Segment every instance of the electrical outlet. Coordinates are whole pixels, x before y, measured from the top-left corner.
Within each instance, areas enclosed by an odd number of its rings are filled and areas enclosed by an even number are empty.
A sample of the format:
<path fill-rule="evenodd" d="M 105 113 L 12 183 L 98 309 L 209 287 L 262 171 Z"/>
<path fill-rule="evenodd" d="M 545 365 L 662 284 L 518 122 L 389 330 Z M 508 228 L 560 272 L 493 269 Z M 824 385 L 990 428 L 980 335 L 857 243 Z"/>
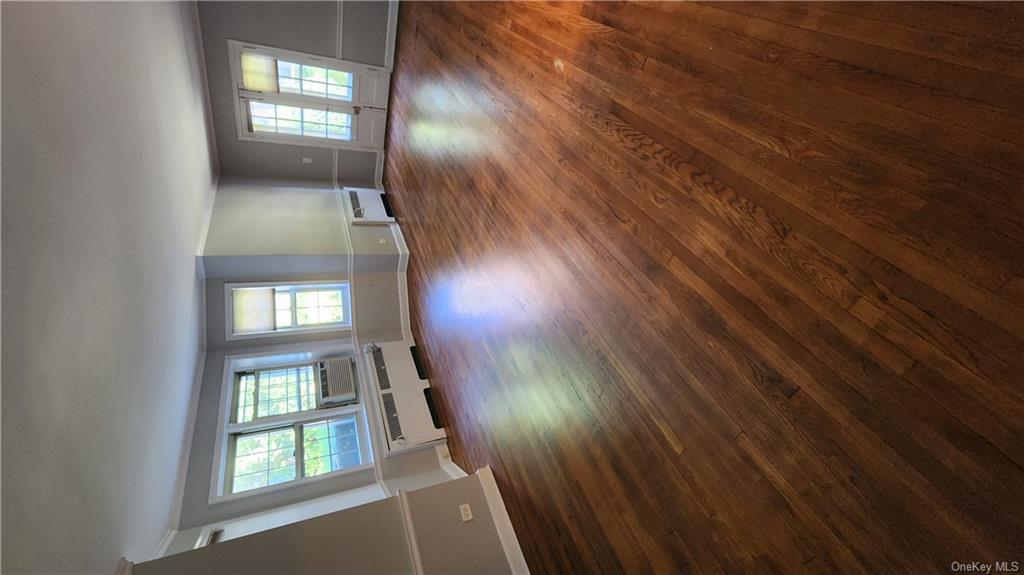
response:
<path fill-rule="evenodd" d="M 459 506 L 459 509 L 461 516 L 463 522 L 467 522 L 472 520 L 473 516 L 471 508 L 468 503 L 464 503 Z"/>

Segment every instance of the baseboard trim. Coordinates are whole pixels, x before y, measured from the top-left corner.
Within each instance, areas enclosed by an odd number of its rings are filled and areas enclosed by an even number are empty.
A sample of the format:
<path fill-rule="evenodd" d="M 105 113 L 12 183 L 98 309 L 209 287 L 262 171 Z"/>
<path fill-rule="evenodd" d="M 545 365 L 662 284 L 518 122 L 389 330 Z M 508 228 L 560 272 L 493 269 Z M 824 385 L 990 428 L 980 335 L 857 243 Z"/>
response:
<path fill-rule="evenodd" d="M 115 575 L 131 575 L 132 573 L 134 564 L 123 556 L 119 560 L 115 569 Z"/>
<path fill-rule="evenodd" d="M 177 529 L 171 529 L 166 532 L 152 555 L 150 556 L 149 560 L 153 560 L 158 559 L 164 556 L 177 533 Z"/>
<path fill-rule="evenodd" d="M 451 458 L 450 453 L 446 443 L 435 447 L 440 466 L 452 479 L 457 479 L 467 477 L 468 473 L 455 463 Z"/>
<path fill-rule="evenodd" d="M 492 468 L 488 465 L 476 471 L 486 497 L 491 515 L 511 571 L 514 575 L 529 574 L 529 570 L 493 474 Z"/>
<path fill-rule="evenodd" d="M 416 575 L 422 575 L 425 573 L 416 536 L 415 529 L 408 500 L 407 493 L 403 490 L 399 490 L 397 494 L 403 518 L 403 522 L 408 540 L 412 562 L 413 572 Z"/>
<path fill-rule="evenodd" d="M 170 521 L 169 532 L 174 533 L 180 524 L 189 465 L 191 456 L 191 450 L 197 417 L 199 399 L 205 371 L 206 353 L 205 345 L 199 351 L 191 392 L 189 408 L 186 421 L 186 427 L 183 439 L 181 458 L 178 465 L 174 499 Z"/>

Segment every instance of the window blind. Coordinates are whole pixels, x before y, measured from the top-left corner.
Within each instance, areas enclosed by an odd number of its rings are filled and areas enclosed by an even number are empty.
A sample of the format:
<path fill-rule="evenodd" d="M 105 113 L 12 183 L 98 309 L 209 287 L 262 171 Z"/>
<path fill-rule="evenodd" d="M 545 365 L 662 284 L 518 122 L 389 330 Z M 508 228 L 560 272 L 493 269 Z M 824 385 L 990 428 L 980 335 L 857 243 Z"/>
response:
<path fill-rule="evenodd" d="M 274 297 L 275 291 L 271 286 L 266 288 L 236 288 L 232 290 L 233 312 L 233 333 L 242 334 L 275 331 L 275 301 Z"/>
<path fill-rule="evenodd" d="M 269 93 L 274 93 L 278 92 L 277 72 L 275 59 L 265 55 L 248 52 L 242 52 L 241 57 L 242 79 L 243 87 L 247 90 Z"/>

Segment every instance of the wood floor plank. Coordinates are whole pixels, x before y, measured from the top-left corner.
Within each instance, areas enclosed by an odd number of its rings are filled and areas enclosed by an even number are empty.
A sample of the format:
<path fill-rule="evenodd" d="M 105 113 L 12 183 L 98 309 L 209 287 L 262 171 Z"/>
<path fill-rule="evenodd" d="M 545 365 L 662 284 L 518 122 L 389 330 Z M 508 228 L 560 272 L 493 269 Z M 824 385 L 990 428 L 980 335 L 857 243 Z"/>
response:
<path fill-rule="evenodd" d="M 992 91 L 1018 85 L 1012 75 L 986 74 L 1016 49 L 1013 7 L 824 5 L 801 7 L 550 3 L 411 3 L 402 5 L 384 178 L 411 250 L 410 293 L 414 325 L 449 432 L 453 458 L 468 469 L 491 463 L 533 572 L 946 572 L 951 560 L 1010 556 L 1024 548 L 1024 437 L 1024 333 L 1019 182 L 1021 107 Z M 787 48 L 785 64 L 760 57 L 774 33 Z M 824 61 L 866 66 L 876 78 Z M 977 83 L 969 87 L 935 80 L 943 75 Z M 1008 120 L 972 122 L 990 111 Z"/>

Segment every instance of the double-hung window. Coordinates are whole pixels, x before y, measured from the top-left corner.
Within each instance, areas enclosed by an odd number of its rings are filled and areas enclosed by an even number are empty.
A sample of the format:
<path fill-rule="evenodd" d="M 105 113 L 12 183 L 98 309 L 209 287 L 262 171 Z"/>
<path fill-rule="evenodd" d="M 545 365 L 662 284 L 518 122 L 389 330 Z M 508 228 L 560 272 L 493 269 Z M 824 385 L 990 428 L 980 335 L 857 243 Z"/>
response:
<path fill-rule="evenodd" d="M 228 40 L 236 102 L 236 112 L 239 138 L 244 140 L 299 144 L 311 146 L 381 150 L 383 145 L 390 74 L 387 70 L 347 61 Z"/>
<path fill-rule="evenodd" d="M 344 282 L 322 283 L 284 284 L 254 283 L 250 284 L 225 284 L 227 339 L 258 337 L 278 334 L 311 331 L 346 329 L 351 325 L 351 302 L 349 284 Z"/>
<path fill-rule="evenodd" d="M 319 372 L 316 362 L 294 365 L 277 366 L 234 373 L 230 416 L 225 430 L 227 443 L 223 493 L 234 494 L 264 488 L 364 466 L 373 462 L 359 404 L 332 408 L 320 405 L 317 391 Z"/>

